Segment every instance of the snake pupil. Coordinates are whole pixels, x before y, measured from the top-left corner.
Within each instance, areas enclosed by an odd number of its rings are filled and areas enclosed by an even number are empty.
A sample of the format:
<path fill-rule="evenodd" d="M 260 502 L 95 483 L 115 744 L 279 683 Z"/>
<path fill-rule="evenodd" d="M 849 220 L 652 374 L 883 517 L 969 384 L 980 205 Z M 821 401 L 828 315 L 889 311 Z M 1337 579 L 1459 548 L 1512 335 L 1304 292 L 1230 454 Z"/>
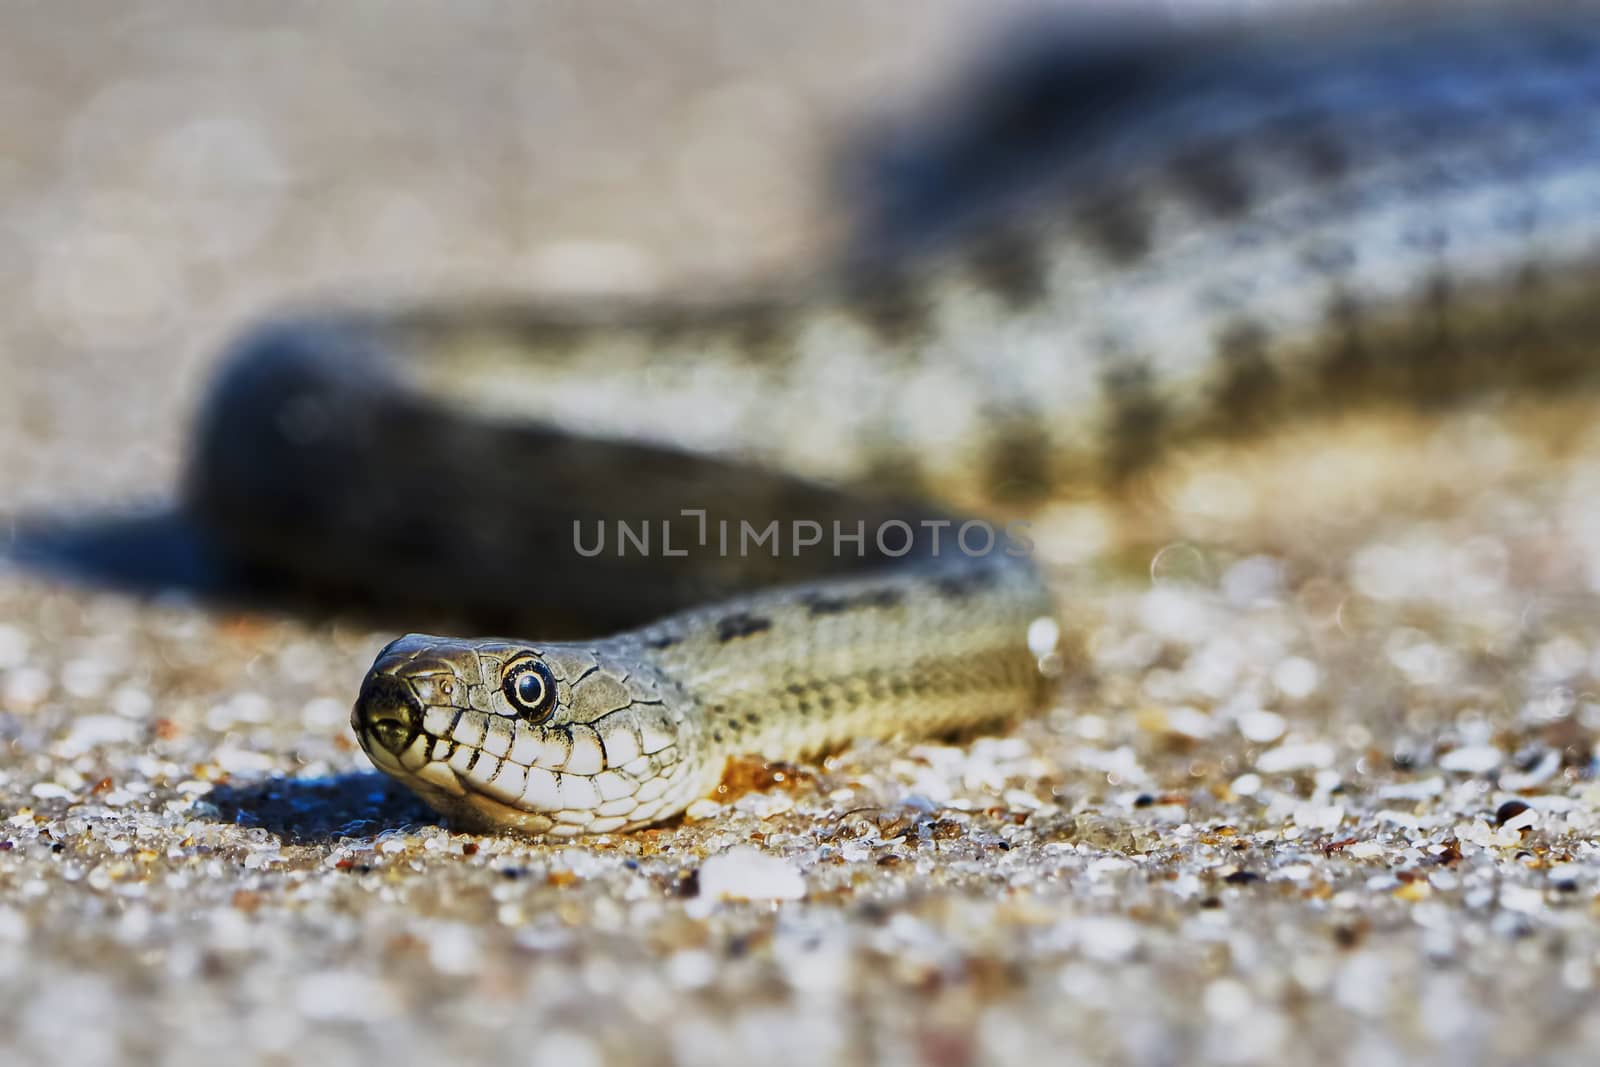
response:
<path fill-rule="evenodd" d="M 543 683 L 536 673 L 530 671 L 519 676 L 517 683 L 517 693 L 524 704 L 535 705 L 541 701 L 543 690 Z"/>
<path fill-rule="evenodd" d="M 549 711 L 554 702 L 555 687 L 554 680 L 546 666 L 537 662 L 525 662 L 516 665 L 507 672 L 503 686 L 504 695 L 514 708 L 530 717 L 542 716 Z"/>

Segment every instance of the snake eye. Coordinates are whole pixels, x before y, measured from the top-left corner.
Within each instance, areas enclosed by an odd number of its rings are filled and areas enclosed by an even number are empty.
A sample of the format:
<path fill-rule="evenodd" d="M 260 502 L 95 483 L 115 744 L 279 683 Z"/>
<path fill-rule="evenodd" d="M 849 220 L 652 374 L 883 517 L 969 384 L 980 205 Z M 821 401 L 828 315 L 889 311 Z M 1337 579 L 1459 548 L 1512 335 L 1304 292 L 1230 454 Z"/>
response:
<path fill-rule="evenodd" d="M 537 721 L 547 716 L 555 705 L 556 691 L 556 682 L 548 667 L 536 660 L 521 660 L 510 665 L 505 671 L 502 682 L 502 690 L 510 705 L 527 718 Z"/>

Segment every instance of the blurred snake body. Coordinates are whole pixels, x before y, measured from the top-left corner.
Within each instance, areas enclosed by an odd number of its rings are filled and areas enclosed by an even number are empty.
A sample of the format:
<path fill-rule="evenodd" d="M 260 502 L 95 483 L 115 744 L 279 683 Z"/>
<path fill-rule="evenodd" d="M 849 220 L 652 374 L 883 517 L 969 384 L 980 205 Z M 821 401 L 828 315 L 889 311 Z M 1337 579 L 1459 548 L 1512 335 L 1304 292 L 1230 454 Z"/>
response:
<path fill-rule="evenodd" d="M 1563 390 L 1592 378 L 1600 318 L 1600 29 L 1593 7 L 1498 9 L 1246 32 L 1115 37 L 1104 60 L 1030 58 L 1022 89 L 990 78 L 942 129 L 884 164 L 903 178 L 866 206 L 856 253 L 827 277 L 778 292 L 692 304 L 563 308 L 508 304 L 304 315 L 272 323 L 241 341 L 204 411 L 188 486 L 191 507 L 244 561 L 368 596 L 395 594 L 505 622 L 515 641 L 406 635 L 384 649 L 365 677 L 351 722 L 373 763 L 467 826 L 562 835 L 633 829 L 674 815 L 714 788 L 731 756 L 803 757 L 858 737 L 928 736 L 1008 718 L 1038 706 L 1059 663 L 1052 598 L 1026 552 L 950 550 L 961 513 L 1027 502 L 1066 482 L 1112 484 L 1169 446 L 1317 411 L 1369 403 L 1429 404 L 1502 391 Z M 734 553 L 716 532 L 771 521 L 864 536 Z M 659 531 L 654 552 L 579 552 L 573 535 L 614 521 Z M 690 513 L 700 532 L 684 556 L 665 550 L 659 524 Z M 559 618 L 621 629 L 611 638 L 546 642 Z M 895 525 L 947 538 L 899 554 L 874 534 Z"/>

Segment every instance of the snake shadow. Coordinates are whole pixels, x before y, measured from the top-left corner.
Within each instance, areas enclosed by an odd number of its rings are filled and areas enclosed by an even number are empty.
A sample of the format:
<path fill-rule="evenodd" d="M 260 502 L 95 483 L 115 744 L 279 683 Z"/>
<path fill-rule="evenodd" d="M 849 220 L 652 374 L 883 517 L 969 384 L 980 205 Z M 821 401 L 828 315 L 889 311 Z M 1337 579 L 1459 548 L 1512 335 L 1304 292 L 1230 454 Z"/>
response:
<path fill-rule="evenodd" d="M 91 587 L 108 588 L 141 597 L 183 596 L 214 608 L 261 610 L 283 615 L 370 617 L 371 612 L 354 611 L 242 566 L 220 551 L 180 507 L 163 507 L 140 512 L 15 521 L 0 536 L 0 560 L 18 568 Z M 375 771 L 303 779 L 274 777 L 238 785 L 218 785 L 205 799 L 219 820 L 263 829 L 290 844 L 318 844 L 441 823 L 441 818 L 404 786 Z"/>
<path fill-rule="evenodd" d="M 119 512 L 67 516 L 51 515 L 21 515 L 0 521 L 0 564 L 86 587 L 109 589 L 140 597 L 182 596 L 213 607 L 254 609 L 293 614 L 313 613 L 324 605 L 309 603 L 302 590 L 232 559 L 179 505 L 166 504 Z"/>
<path fill-rule="evenodd" d="M 371 837 L 390 830 L 409 830 L 428 825 L 444 825 L 441 817 L 401 784 L 377 772 L 354 772 L 309 779 L 275 777 L 239 786 L 224 785 L 214 788 L 204 800 L 216 810 L 220 819 L 242 826 L 262 828 L 289 844 L 328 844 L 343 838 Z"/>
<path fill-rule="evenodd" d="M 147 601 L 172 599 L 214 611 L 251 613 L 316 622 L 339 620 L 400 632 L 514 632 L 521 616 L 502 617 L 491 612 L 354 584 L 342 585 L 246 561 L 230 553 L 181 504 L 171 503 L 123 511 L 74 515 L 0 516 L 0 566 L 82 588 L 113 591 Z M 593 632 L 579 620 L 564 620 L 557 610 L 543 615 L 555 637 Z"/>

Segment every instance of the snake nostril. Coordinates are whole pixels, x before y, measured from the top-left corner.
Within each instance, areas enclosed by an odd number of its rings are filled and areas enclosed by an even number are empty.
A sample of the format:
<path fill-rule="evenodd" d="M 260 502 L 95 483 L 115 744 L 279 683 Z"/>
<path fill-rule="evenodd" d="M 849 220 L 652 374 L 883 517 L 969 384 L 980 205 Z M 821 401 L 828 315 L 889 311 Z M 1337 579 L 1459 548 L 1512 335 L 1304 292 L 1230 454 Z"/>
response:
<path fill-rule="evenodd" d="M 359 732 L 387 751 L 397 754 L 404 751 L 417 736 L 421 719 L 421 708 L 408 686 L 400 679 L 384 675 L 371 675 L 364 683 L 356 702 L 354 720 Z"/>

